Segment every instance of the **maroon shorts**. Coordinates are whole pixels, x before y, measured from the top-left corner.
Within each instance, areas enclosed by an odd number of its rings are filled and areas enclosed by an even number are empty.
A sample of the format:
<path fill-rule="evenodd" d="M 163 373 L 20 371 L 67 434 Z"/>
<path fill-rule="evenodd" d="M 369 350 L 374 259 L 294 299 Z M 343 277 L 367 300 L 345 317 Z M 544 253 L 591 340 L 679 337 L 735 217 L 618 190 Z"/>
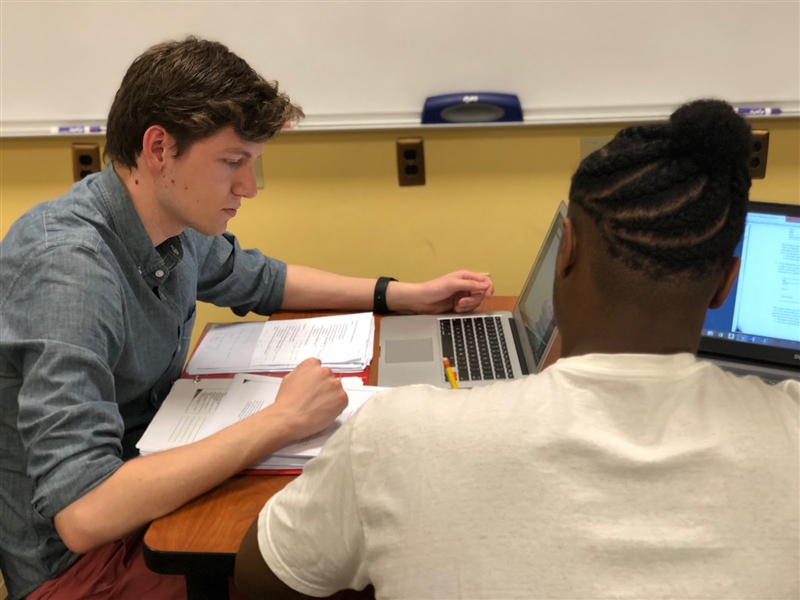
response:
<path fill-rule="evenodd" d="M 28 600 L 186 600 L 185 577 L 178 575 L 160 575 L 148 569 L 144 562 L 142 547 L 145 528 L 120 540 L 103 545 L 82 556 L 65 571 L 55 578 L 46 582 L 27 596 Z M 231 577 L 229 586 L 231 600 L 243 598 L 236 590 Z"/>

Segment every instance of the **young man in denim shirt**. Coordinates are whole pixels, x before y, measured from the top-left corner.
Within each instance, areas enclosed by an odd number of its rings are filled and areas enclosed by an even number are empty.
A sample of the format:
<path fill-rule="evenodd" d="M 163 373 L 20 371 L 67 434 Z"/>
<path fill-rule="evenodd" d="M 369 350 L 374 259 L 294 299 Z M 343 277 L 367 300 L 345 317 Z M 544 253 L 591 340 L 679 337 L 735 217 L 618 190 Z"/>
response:
<path fill-rule="evenodd" d="M 184 365 L 198 300 L 229 307 L 239 316 L 252 311 L 266 316 L 279 309 L 372 309 L 376 280 L 352 278 L 283 263 L 254 250 L 243 250 L 226 228 L 244 198 L 257 195 L 254 167 L 264 144 L 288 122 L 304 116 L 285 96 L 221 44 L 191 38 L 154 46 L 134 61 L 117 92 L 108 120 L 106 153 L 111 162 L 104 170 L 75 184 L 63 198 L 34 207 L 14 224 L 0 246 L 0 453 L 0 564 L 12 598 L 77 598 L 105 587 L 105 598 L 180 596 L 186 592 L 181 578 L 156 576 L 141 566 L 141 532 L 147 523 L 180 507 L 286 442 L 323 429 L 342 411 L 348 401 L 339 381 L 315 359 L 307 360 L 285 379 L 272 406 L 215 435 L 185 447 L 136 459 L 135 445 Z M 489 278 L 462 270 L 422 284 L 380 281 L 385 293 L 384 309 L 420 312 L 471 311 L 494 291 Z"/>

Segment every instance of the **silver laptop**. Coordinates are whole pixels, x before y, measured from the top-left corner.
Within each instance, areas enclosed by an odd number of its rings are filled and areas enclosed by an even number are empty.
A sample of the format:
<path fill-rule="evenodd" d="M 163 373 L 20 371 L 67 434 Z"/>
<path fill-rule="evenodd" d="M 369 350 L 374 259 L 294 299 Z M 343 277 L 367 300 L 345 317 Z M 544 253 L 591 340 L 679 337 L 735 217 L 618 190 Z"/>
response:
<path fill-rule="evenodd" d="M 790 378 L 800 380 L 800 206 L 758 202 L 749 202 L 744 235 L 735 253 L 741 258 L 740 272 L 725 303 L 718 309 L 708 311 L 704 323 L 698 357 L 709 360 L 723 368 L 737 374 L 758 376 L 770 384 Z"/>
<path fill-rule="evenodd" d="M 450 387 L 443 366 L 443 358 L 447 358 L 457 375 L 459 387 L 466 388 L 489 384 L 499 380 L 515 379 L 530 373 L 537 373 L 546 364 L 558 334 L 551 304 L 557 252 L 567 212 L 566 204 L 561 202 L 512 313 L 507 311 L 483 313 L 384 317 L 380 323 L 380 348 L 378 385 L 390 387 L 418 383 L 426 383 L 442 387 Z"/>

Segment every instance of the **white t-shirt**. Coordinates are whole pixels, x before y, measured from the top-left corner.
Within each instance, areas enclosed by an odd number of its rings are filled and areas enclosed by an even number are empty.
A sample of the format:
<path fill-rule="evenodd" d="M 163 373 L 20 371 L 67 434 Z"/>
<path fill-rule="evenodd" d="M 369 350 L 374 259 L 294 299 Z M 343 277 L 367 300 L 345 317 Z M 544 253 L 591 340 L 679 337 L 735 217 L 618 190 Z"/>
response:
<path fill-rule="evenodd" d="M 790 380 L 772 388 L 754 377 L 738 378 L 688 354 L 670 355 L 593 355 L 562 359 L 539 375 L 470 390 L 451 391 L 425 386 L 398 388 L 375 396 L 332 437 L 319 456 L 307 465 L 305 473 L 267 503 L 259 517 L 259 547 L 269 567 L 286 585 L 311 596 L 325 596 L 344 588 L 361 589 L 372 582 L 378 598 L 594 599 L 617 598 L 787 599 L 800 597 L 800 457 L 800 382 Z"/>

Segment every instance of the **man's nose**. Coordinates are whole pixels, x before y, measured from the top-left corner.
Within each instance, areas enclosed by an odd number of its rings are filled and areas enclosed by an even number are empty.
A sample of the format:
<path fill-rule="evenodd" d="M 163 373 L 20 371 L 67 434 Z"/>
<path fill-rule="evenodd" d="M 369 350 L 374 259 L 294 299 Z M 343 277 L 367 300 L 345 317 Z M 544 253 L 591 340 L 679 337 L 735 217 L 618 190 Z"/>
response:
<path fill-rule="evenodd" d="M 249 165 L 241 170 L 235 182 L 233 193 L 241 197 L 252 198 L 256 196 L 258 191 L 254 165 Z"/>

